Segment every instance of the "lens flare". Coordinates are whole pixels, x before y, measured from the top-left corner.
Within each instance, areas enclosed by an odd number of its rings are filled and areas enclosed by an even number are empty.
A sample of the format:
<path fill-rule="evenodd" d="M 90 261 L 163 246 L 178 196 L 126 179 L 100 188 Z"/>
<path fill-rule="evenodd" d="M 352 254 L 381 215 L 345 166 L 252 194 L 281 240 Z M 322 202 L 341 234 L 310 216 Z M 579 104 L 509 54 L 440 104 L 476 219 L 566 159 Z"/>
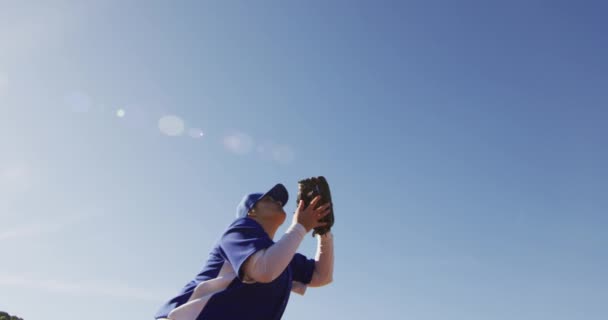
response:
<path fill-rule="evenodd" d="M 178 136 L 183 134 L 184 130 L 184 121 L 180 118 L 174 115 L 168 115 L 160 118 L 158 122 L 158 126 L 161 132 L 166 135 L 171 136 Z"/>

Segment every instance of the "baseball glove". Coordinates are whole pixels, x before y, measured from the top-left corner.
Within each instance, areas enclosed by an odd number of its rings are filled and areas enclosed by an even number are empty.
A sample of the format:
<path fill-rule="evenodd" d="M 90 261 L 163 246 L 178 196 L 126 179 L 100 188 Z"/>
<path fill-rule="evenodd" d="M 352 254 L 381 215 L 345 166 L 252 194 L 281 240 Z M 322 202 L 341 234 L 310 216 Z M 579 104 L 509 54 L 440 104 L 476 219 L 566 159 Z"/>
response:
<path fill-rule="evenodd" d="M 312 200 L 318 195 L 321 195 L 321 199 L 317 206 L 332 202 L 329 185 L 326 179 L 322 175 L 317 177 L 311 177 L 298 181 L 298 191 L 296 203 L 299 203 L 302 199 L 306 208 Z M 314 228 L 312 234 L 313 238 L 317 234 L 323 235 L 329 231 L 334 223 L 334 218 L 333 203 L 330 208 L 330 213 L 318 221 L 329 223 L 325 226 Z"/>

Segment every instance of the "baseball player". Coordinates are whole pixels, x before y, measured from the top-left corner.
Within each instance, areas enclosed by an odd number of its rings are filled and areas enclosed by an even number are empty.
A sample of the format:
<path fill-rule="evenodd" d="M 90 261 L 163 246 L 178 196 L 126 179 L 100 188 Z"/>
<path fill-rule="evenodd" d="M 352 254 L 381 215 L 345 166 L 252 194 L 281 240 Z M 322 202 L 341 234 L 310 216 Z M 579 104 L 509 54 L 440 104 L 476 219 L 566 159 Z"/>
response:
<path fill-rule="evenodd" d="M 315 259 L 310 259 L 296 252 L 305 235 L 313 229 L 327 224 L 318 220 L 330 213 L 331 203 L 320 205 L 321 196 L 317 196 L 305 207 L 304 202 L 300 201 L 288 229 L 277 242 L 273 241 L 276 232 L 286 219 L 286 214 L 283 208 L 288 200 L 288 193 L 284 185 L 278 184 L 265 193 L 253 193 L 245 195 L 237 208 L 237 218 L 228 227 L 211 251 L 207 260 L 201 271 L 178 294 L 163 305 L 155 315 L 155 319 L 186 320 L 242 319 L 265 320 L 281 319 L 292 291 L 303 295 L 307 287 L 319 287 L 331 283 L 333 275 L 333 236 L 331 232 L 316 236 L 318 244 Z"/>

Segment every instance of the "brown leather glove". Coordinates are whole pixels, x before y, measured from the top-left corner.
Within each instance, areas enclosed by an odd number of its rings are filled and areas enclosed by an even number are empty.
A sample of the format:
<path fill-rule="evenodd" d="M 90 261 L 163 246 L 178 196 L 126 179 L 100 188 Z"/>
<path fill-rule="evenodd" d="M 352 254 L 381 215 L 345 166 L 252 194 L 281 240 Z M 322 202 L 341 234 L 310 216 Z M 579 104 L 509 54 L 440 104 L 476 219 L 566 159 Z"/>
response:
<path fill-rule="evenodd" d="M 321 195 L 321 199 L 317 204 L 317 206 L 332 202 L 330 190 L 327 180 L 322 175 L 317 177 L 311 177 L 298 181 L 298 188 L 299 188 L 296 201 L 298 204 L 302 199 L 306 208 L 312 200 L 318 195 Z M 334 223 L 334 217 L 333 202 L 330 208 L 330 213 L 318 221 L 329 223 L 325 226 L 314 228 L 312 234 L 313 238 L 317 234 L 323 235 L 329 231 Z"/>

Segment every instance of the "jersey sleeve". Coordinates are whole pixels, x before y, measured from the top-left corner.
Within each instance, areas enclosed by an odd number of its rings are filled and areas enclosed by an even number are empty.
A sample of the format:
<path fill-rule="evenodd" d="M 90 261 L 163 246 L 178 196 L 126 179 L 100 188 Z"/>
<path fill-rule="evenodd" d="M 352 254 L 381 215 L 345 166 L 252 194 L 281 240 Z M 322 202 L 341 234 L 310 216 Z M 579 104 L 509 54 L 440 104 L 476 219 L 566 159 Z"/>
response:
<path fill-rule="evenodd" d="M 297 252 L 292 259 L 289 265 L 291 269 L 294 281 L 297 281 L 306 284 L 310 283 L 314 272 L 315 266 L 315 259 L 309 259 L 305 256 Z"/>
<path fill-rule="evenodd" d="M 273 243 L 261 226 L 256 222 L 247 218 L 243 218 L 236 221 L 230 226 L 220 239 L 220 247 L 224 256 L 233 267 L 239 279 L 243 281 L 241 269 L 244 263 L 251 255 L 260 250 L 270 247 Z"/>

